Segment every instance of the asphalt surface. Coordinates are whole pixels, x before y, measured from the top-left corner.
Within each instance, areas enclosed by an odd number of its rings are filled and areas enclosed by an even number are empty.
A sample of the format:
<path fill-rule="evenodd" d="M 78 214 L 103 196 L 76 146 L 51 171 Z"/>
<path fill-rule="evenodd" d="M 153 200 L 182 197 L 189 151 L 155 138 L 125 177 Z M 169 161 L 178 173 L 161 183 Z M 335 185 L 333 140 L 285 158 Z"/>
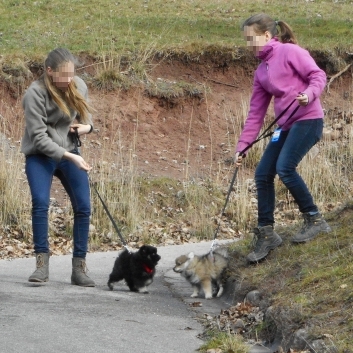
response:
<path fill-rule="evenodd" d="M 51 256 L 49 265 L 50 273 L 49 282 L 42 284 L 36 284 L 26 281 L 35 268 L 35 258 L 25 258 L 10 260 L 0 260 L 0 353 L 47 352 L 86 352 L 120 352 L 149 353 L 195 352 L 204 342 L 197 336 L 203 332 L 203 327 L 197 318 L 206 315 L 218 315 L 221 309 L 231 305 L 231 298 L 226 294 L 219 298 L 208 300 L 201 298 L 190 298 L 192 291 L 191 287 L 184 278 L 172 271 L 175 258 L 180 255 L 192 251 L 199 255 L 207 253 L 210 248 L 210 241 L 193 244 L 159 247 L 158 252 L 161 256 L 154 282 L 148 287 L 149 294 L 132 293 L 122 281 L 116 284 L 113 291 L 109 290 L 106 284 L 118 252 L 90 253 L 87 256 L 88 275 L 97 283 L 95 288 L 87 288 L 71 285 L 71 255 L 59 256 Z M 202 306 L 193 307 L 200 302 Z"/>

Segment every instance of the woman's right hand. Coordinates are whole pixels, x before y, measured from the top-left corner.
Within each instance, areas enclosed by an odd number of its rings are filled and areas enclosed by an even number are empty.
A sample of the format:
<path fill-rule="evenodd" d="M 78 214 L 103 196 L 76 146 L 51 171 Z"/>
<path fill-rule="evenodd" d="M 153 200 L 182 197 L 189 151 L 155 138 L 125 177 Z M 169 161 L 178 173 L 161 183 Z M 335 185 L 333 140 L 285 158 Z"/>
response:
<path fill-rule="evenodd" d="M 92 168 L 81 156 L 73 153 L 67 152 L 65 152 L 63 157 L 68 160 L 74 163 L 79 169 L 87 171 L 90 171 Z"/>
<path fill-rule="evenodd" d="M 235 165 L 239 167 L 240 165 L 241 167 L 243 157 L 244 156 L 240 155 L 240 152 L 236 152 L 234 159 L 234 161 Z"/>

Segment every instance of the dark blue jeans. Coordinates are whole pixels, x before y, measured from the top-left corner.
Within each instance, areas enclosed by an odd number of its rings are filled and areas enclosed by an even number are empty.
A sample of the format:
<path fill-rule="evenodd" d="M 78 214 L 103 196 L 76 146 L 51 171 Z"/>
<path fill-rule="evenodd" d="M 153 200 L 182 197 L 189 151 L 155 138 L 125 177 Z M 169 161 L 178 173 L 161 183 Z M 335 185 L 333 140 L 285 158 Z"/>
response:
<path fill-rule="evenodd" d="M 321 138 L 323 129 L 323 119 L 313 119 L 296 122 L 289 131 L 282 131 L 278 141 L 274 142 L 270 141 L 255 171 L 255 178 L 257 190 L 258 202 L 258 226 L 274 225 L 275 193 L 274 180 L 277 173 L 281 180 L 291 193 L 299 207 L 300 212 L 305 213 L 318 211 L 317 206 L 314 204 L 312 196 L 303 180 L 296 170 L 297 166 L 306 154 Z"/>
<path fill-rule="evenodd" d="M 85 258 L 87 253 L 90 218 L 91 211 L 90 204 L 90 195 L 89 182 L 87 172 L 79 169 L 72 162 L 63 159 L 59 163 L 46 156 L 37 154 L 39 155 L 30 155 L 26 157 L 26 173 L 32 197 L 32 222 L 34 249 L 36 253 L 49 253 L 48 232 L 48 215 L 50 195 L 50 190 L 52 183 L 53 175 L 59 178 L 70 198 L 74 213 L 73 239 L 74 243 L 73 256 L 78 257 Z"/>

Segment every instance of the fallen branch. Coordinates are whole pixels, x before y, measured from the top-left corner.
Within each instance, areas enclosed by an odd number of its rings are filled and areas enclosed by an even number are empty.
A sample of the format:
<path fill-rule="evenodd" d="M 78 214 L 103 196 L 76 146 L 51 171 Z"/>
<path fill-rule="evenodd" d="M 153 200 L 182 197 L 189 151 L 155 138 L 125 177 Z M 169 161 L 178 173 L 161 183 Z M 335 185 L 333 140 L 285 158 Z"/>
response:
<path fill-rule="evenodd" d="M 327 93 L 329 93 L 329 89 L 330 85 L 336 78 L 340 76 L 345 72 L 351 67 L 353 63 L 348 64 L 343 70 L 342 70 L 336 74 L 332 76 L 327 84 Z"/>

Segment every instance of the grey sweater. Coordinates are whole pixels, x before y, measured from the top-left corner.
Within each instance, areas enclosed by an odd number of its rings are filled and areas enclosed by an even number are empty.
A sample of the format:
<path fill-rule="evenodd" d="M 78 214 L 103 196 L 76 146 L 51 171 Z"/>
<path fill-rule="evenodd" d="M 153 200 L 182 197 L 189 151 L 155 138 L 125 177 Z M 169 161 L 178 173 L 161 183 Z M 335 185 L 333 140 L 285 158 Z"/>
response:
<path fill-rule="evenodd" d="M 65 152 L 73 150 L 75 146 L 69 133 L 71 125 L 76 118 L 79 122 L 79 117 L 76 111 L 70 110 L 71 116 L 65 115 L 52 98 L 41 80 L 37 80 L 30 85 L 25 94 L 22 102 L 24 110 L 26 126 L 21 145 L 21 152 L 26 155 L 37 154 L 43 154 L 48 156 L 57 161 L 61 160 Z M 74 78 L 78 91 L 88 100 L 87 87 L 83 80 L 76 76 Z M 90 123 L 92 123 L 91 114 L 89 117 Z"/>

